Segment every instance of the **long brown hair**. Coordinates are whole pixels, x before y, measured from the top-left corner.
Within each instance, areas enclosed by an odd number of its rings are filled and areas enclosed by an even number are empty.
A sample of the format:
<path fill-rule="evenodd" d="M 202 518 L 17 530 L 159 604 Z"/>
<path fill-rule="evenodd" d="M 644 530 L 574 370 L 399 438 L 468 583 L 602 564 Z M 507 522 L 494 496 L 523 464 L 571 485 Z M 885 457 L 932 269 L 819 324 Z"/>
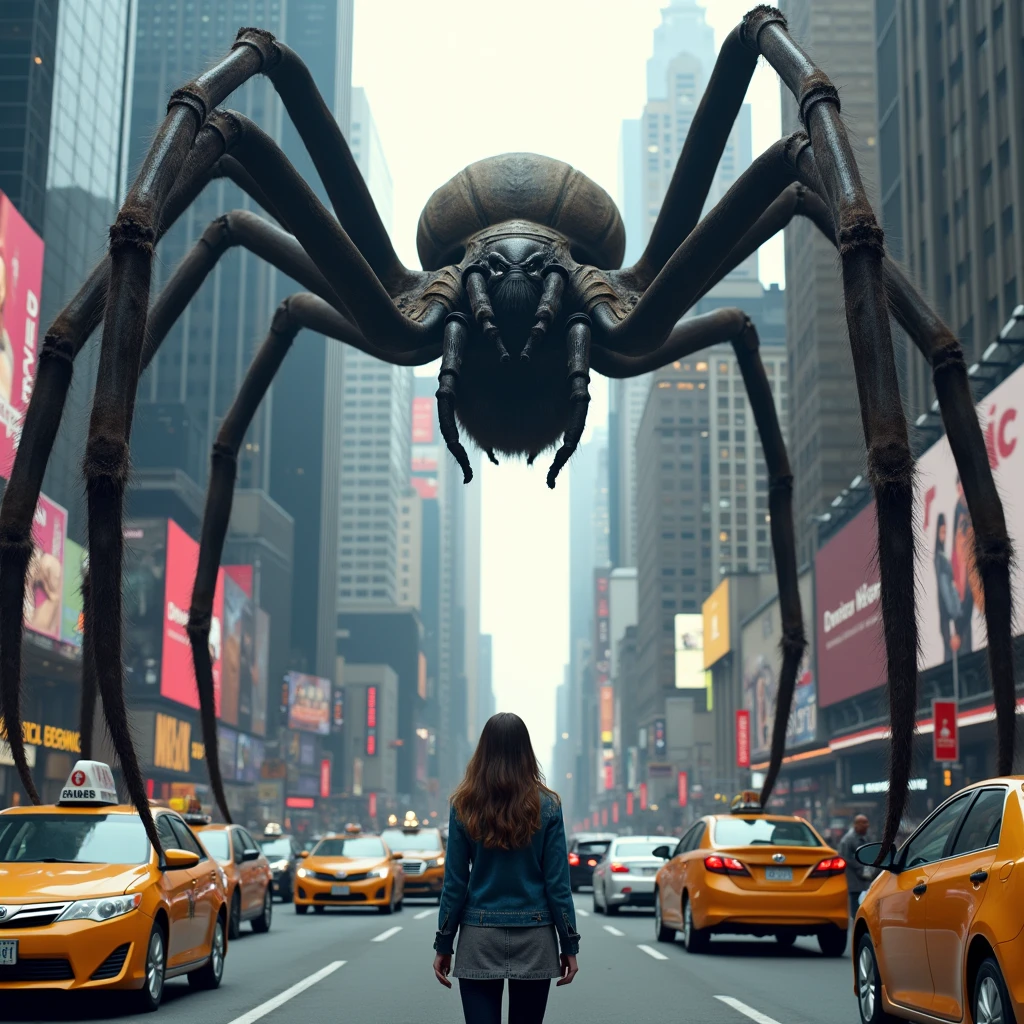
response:
<path fill-rule="evenodd" d="M 452 804 L 460 821 L 471 839 L 488 847 L 511 849 L 526 846 L 541 825 L 541 795 L 546 794 L 557 801 L 557 794 L 546 786 L 525 724 L 519 716 L 511 713 L 497 713 L 484 726 L 476 749 L 468 764 L 464 777 L 452 796 Z"/>

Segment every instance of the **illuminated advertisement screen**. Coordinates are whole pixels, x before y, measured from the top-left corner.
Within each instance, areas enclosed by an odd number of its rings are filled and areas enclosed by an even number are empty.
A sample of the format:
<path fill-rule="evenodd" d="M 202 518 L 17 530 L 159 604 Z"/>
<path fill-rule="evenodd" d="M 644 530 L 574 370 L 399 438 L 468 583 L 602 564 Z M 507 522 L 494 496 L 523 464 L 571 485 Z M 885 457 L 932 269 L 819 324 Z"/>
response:
<path fill-rule="evenodd" d="M 676 614 L 674 619 L 675 649 L 675 688 L 703 689 L 707 686 L 704 672 L 704 620 L 702 614 Z"/>
<path fill-rule="evenodd" d="M 252 667 L 252 718 L 251 731 L 258 736 L 266 735 L 269 689 L 268 685 L 269 671 L 270 615 L 262 609 L 256 608 L 254 612 L 255 622 L 255 656 Z"/>
<path fill-rule="evenodd" d="M 62 643 L 75 647 L 80 649 L 82 643 L 83 623 L 83 601 L 81 589 L 82 581 L 87 562 L 87 553 L 83 547 L 69 539 L 64 546 L 64 571 L 60 637 Z"/>
<path fill-rule="evenodd" d="M 38 320 L 43 267 L 44 244 L 16 209 L 6 195 L 0 192 L 0 475 L 8 480 L 20 439 L 23 416 L 28 406 L 35 380 L 40 340 Z M 54 630 L 46 634 L 59 636 L 59 623 Z"/>
<path fill-rule="evenodd" d="M 330 733 L 331 707 L 331 682 L 327 679 L 290 671 L 286 677 L 289 692 L 288 725 L 290 729 L 325 735 Z"/>
<path fill-rule="evenodd" d="M 378 702 L 377 697 L 378 691 L 376 686 L 369 686 L 366 691 L 366 738 L 365 751 L 367 756 L 375 756 L 377 752 L 377 732 Z"/>
<path fill-rule="evenodd" d="M 25 626 L 35 632 L 57 640 L 61 637 L 64 584 L 64 561 L 67 525 L 67 511 L 42 494 L 37 504 L 32 526 L 33 550 L 27 571 L 24 611 Z"/>

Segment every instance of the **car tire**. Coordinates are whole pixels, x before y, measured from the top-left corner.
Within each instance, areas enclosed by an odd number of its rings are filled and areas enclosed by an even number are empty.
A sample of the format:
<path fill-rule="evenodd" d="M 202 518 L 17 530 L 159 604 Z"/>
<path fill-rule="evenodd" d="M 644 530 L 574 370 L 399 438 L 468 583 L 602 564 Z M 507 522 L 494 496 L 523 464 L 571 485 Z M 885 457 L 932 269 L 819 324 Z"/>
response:
<path fill-rule="evenodd" d="M 796 934 L 789 932 L 780 932 L 775 935 L 776 943 L 783 948 L 790 948 L 794 946 L 796 939 Z"/>
<path fill-rule="evenodd" d="M 822 954 L 827 957 L 836 958 L 841 957 L 846 953 L 848 938 L 847 930 L 833 925 L 822 928 L 817 935 L 818 944 Z"/>
<path fill-rule="evenodd" d="M 394 908 L 396 913 L 403 911 L 404 907 L 404 894 L 403 897 L 398 900 Z"/>
<path fill-rule="evenodd" d="M 326 910 L 326 907 L 322 905 L 314 905 L 313 909 L 315 914 L 324 914 Z"/>
<path fill-rule="evenodd" d="M 233 941 L 239 939 L 241 932 L 241 919 L 240 900 L 237 889 L 231 899 L 229 915 L 228 936 L 229 940 Z"/>
<path fill-rule="evenodd" d="M 660 890 L 656 890 L 655 895 L 655 934 L 657 942 L 668 943 L 674 943 L 676 936 L 676 929 L 665 926 L 663 922 Z"/>
<path fill-rule="evenodd" d="M 271 926 L 273 913 L 273 904 L 272 893 L 269 885 L 265 891 L 262 914 L 252 920 L 252 926 L 253 932 L 263 934 L 268 932 Z"/>
<path fill-rule="evenodd" d="M 309 909 L 309 904 L 301 904 L 295 903 L 294 906 L 296 914 L 303 915 L 307 913 Z"/>
<path fill-rule="evenodd" d="M 595 887 L 592 894 L 592 909 L 594 914 L 599 915 L 603 913 L 603 908 L 599 904 L 597 898 L 596 887 Z"/>
<path fill-rule="evenodd" d="M 289 884 L 287 889 L 282 890 L 280 898 L 281 898 L 282 903 L 288 904 L 294 902 L 294 884 Z"/>
<path fill-rule="evenodd" d="M 710 929 L 698 929 L 693 925 L 692 912 L 688 895 L 684 895 L 682 907 L 683 927 L 683 944 L 688 953 L 698 954 L 707 952 L 710 944 Z"/>
<path fill-rule="evenodd" d="M 973 988 L 971 1004 L 972 1008 L 972 1017 L 976 1024 L 991 1024 L 998 1021 L 1002 1024 L 1012 1024 L 1015 1020 L 1009 995 L 1000 967 L 994 957 L 989 957 L 980 964 Z"/>
<path fill-rule="evenodd" d="M 163 996 L 166 970 L 166 935 L 162 923 L 156 922 L 151 932 L 147 951 L 145 980 L 142 989 L 133 994 L 134 1009 L 141 1013 L 155 1012 L 159 1007 Z"/>
<path fill-rule="evenodd" d="M 218 916 L 214 926 L 210 956 L 203 966 L 187 975 L 189 983 L 193 988 L 204 990 L 213 990 L 219 987 L 223 976 L 225 957 L 224 922 L 222 917 Z"/>
<path fill-rule="evenodd" d="M 605 907 L 605 911 L 606 915 L 611 916 L 618 915 L 621 906 L 610 904 L 607 900 L 607 896 L 606 898 Z"/>
<path fill-rule="evenodd" d="M 869 934 L 865 931 L 858 943 L 854 967 L 857 990 L 858 1008 L 862 1024 L 896 1024 L 897 1019 L 883 1010 L 881 998 L 882 984 L 873 945 Z"/>

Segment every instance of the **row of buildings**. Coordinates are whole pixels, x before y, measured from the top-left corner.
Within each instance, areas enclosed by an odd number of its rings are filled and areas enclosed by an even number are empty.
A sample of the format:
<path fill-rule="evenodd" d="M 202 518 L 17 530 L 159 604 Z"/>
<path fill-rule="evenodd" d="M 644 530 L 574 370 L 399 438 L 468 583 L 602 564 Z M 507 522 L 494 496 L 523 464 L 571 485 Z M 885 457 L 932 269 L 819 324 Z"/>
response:
<path fill-rule="evenodd" d="M 299 337 L 244 440 L 216 607 L 222 764 L 235 814 L 248 821 L 286 820 L 297 829 L 412 810 L 423 816 L 440 809 L 491 706 L 489 638 L 479 635 L 480 490 L 463 488 L 439 454 L 432 383 L 307 331 Z M 5 341 L 14 368 L 3 411 L 16 423 L 31 392 L 30 339 L 11 313 L 32 291 L 37 331 L 43 333 L 104 253 L 108 227 L 175 90 L 229 50 L 240 25 L 266 27 L 301 55 L 346 136 L 386 226 L 390 228 L 393 184 L 365 91 L 352 87 L 353 0 L 217 2 L 213 0 L 32 0 L 0 10 L 4 68 L 0 89 L 5 128 L 0 144 L 0 190 L 4 195 Z M 169 332 L 139 386 L 132 437 L 133 480 L 128 500 L 126 675 L 137 737 L 154 797 L 207 799 L 206 752 L 199 741 L 193 684 L 181 618 L 189 603 L 213 440 L 280 300 L 300 288 L 244 248 L 228 248 Z M 51 532 L 37 539 L 61 563 L 63 632 L 29 623 L 25 672 L 30 745 L 44 793 L 59 784 L 78 745 L 80 576 L 86 527 L 80 469 L 99 351 L 98 331 L 78 356 L 65 419 L 42 489 Z M 211 222 L 235 209 L 260 211 L 246 194 L 225 179 L 215 179 L 159 243 L 152 287 L 154 299 Z M 327 195 L 269 80 L 258 77 L 228 100 L 270 134 L 326 204 Z M 22 799 L 8 753 L 0 744 L 0 805 Z M 8 476 L 17 434 L 8 443 L 0 477 Z"/>
<path fill-rule="evenodd" d="M 676 827 L 760 780 L 772 718 L 780 627 L 770 539 L 766 467 L 732 349 L 724 345 L 646 377 L 612 383 L 610 425 L 582 450 L 571 477 L 572 552 L 571 657 L 559 695 L 554 773 L 577 826 Z M 983 416 L 996 432 L 990 447 L 1014 536 L 1024 532 L 1012 476 L 1014 400 L 1024 321 L 1018 282 L 1024 280 L 1024 33 L 1021 5 L 997 0 L 789 0 L 781 4 L 792 31 L 837 84 L 854 149 L 892 253 L 962 340 Z M 860 417 L 835 252 L 809 221 L 796 220 L 785 229 L 786 290 L 761 287 L 755 257 L 716 286 L 692 312 L 727 304 L 745 309 L 756 326 L 795 476 L 794 510 L 804 618 L 812 645 L 801 673 L 788 740 L 790 752 L 773 804 L 806 814 L 823 828 L 839 828 L 856 809 L 876 813 L 885 793 L 885 677 L 878 655 L 878 585 L 872 562 L 875 544 Z M 912 812 L 923 813 L 951 786 L 990 770 L 991 710 L 981 621 L 963 546 L 970 527 L 942 435 L 927 363 L 907 337 L 895 330 L 897 365 L 921 479 L 935 484 L 919 524 L 919 596 L 922 637 L 921 742 Z M 635 259 L 648 236 L 716 55 L 703 8 L 691 0 L 674 0 L 663 11 L 648 68 L 648 101 L 641 119 L 623 123 L 621 202 Z M 955 694 L 960 698 L 961 759 L 946 764 L 931 761 L 931 699 Z M 745 110 L 732 134 L 709 203 L 750 163 L 750 118 Z M 934 579 L 948 565 L 958 588 L 958 619 L 939 609 Z M 783 131 L 799 128 L 796 104 L 782 87 Z"/>

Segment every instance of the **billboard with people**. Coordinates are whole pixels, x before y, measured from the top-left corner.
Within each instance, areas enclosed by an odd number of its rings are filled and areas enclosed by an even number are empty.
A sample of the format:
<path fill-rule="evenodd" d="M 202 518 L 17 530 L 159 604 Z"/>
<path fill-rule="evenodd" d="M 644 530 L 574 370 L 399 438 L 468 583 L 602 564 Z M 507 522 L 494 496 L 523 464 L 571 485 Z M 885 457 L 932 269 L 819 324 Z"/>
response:
<path fill-rule="evenodd" d="M 44 495 L 40 495 L 32 523 L 33 550 L 27 570 L 24 610 L 24 620 L 26 628 L 55 640 L 61 640 L 63 598 L 64 594 L 64 563 L 67 527 L 67 511 Z"/>
<path fill-rule="evenodd" d="M 296 672 L 289 672 L 286 677 L 288 692 L 288 728 L 328 736 L 330 732 L 331 702 L 331 682 L 327 679 Z"/>
<path fill-rule="evenodd" d="M 32 394 L 38 360 L 40 299 L 43 267 L 44 243 L 15 208 L 7 196 L 0 191 L 0 476 L 9 480 L 14 458 L 20 439 L 23 418 Z"/>

